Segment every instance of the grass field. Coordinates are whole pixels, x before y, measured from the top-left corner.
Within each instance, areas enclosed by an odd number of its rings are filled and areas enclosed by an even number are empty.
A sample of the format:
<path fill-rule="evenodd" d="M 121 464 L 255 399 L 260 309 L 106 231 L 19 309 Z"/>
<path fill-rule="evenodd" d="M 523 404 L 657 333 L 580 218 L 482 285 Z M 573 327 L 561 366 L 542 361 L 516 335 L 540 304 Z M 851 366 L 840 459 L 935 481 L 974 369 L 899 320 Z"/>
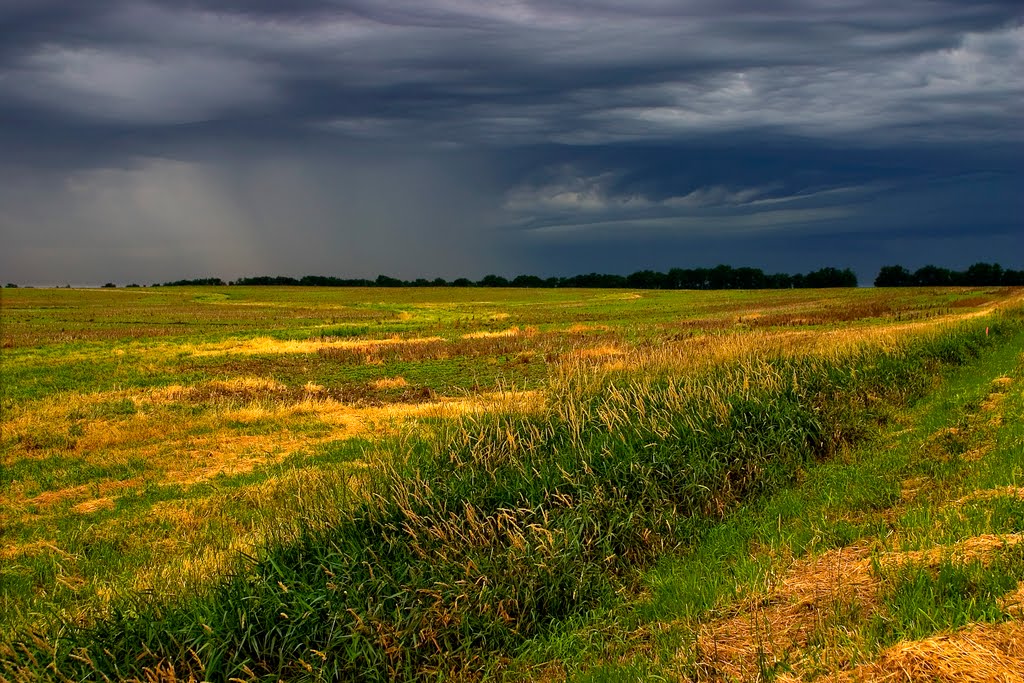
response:
<path fill-rule="evenodd" d="M 0 471 L 0 680 L 388 680 L 401 679 L 602 680 L 881 680 L 898 670 L 915 680 L 1023 678 L 1024 535 L 1024 300 L 1020 289 L 797 290 L 752 292 L 466 289 L 326 289 L 221 287 L 3 291 Z"/>

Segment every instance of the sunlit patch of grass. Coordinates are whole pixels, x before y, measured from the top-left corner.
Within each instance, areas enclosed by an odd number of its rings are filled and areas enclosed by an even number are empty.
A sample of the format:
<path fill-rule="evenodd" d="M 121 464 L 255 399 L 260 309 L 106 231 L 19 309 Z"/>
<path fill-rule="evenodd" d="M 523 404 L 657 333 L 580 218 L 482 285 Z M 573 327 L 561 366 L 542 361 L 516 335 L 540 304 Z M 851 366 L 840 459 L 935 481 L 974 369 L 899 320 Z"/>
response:
<path fill-rule="evenodd" d="M 462 335 L 462 339 L 485 339 L 505 337 L 514 337 L 519 335 L 522 331 L 517 327 L 512 327 L 507 329 L 498 331 L 478 331 L 467 333 Z"/>
<path fill-rule="evenodd" d="M 575 323 L 566 327 L 565 332 L 567 333 L 576 335 L 594 332 L 607 332 L 611 330 L 610 326 L 602 325 Z"/>
<path fill-rule="evenodd" d="M 323 338 L 312 340 L 281 340 L 264 337 L 251 339 L 231 340 L 214 344 L 205 344 L 190 348 L 186 345 L 175 347 L 175 352 L 180 353 L 185 352 L 197 356 L 236 354 L 242 355 L 291 354 L 308 354 L 330 349 L 343 349 L 368 350 L 383 346 L 402 345 L 415 345 L 441 341 L 440 337 L 403 338 L 395 335 L 387 338 L 362 340 L 347 339 L 335 340 L 328 338 Z"/>
<path fill-rule="evenodd" d="M 389 389 L 402 388 L 408 386 L 408 382 L 401 375 L 396 377 L 387 377 L 376 380 L 370 383 L 375 389 Z"/>

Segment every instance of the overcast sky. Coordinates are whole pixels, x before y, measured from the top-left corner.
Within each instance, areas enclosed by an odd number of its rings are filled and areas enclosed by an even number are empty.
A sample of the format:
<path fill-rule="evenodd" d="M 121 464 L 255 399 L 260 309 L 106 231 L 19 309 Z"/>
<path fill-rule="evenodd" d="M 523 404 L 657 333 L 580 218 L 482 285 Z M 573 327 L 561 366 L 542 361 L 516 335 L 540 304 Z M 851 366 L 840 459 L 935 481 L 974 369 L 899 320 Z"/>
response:
<path fill-rule="evenodd" d="M 965 266 L 981 259 L 1024 268 L 1024 2 L 904 0 L 591 0 L 191 0 L 0 0 L 0 280 L 39 284 L 87 284 L 260 274 L 421 277 L 528 273 L 558 275 L 727 264 L 793 272 L 828 266 L 851 267 L 868 283 L 882 264 Z"/>

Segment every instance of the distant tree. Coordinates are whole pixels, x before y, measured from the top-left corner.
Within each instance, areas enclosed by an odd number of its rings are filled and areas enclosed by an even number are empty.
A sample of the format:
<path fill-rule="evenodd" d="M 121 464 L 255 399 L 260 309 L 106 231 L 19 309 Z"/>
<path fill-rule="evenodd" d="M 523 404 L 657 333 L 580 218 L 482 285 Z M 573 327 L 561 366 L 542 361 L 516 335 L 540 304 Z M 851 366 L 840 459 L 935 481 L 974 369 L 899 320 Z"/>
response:
<path fill-rule="evenodd" d="M 793 287 L 793 278 L 791 275 L 784 273 L 778 273 L 766 276 L 766 287 L 773 289 L 785 289 Z"/>
<path fill-rule="evenodd" d="M 504 277 L 492 274 L 488 274 L 481 279 L 477 284 L 484 287 L 506 287 L 509 285 L 509 281 Z"/>
<path fill-rule="evenodd" d="M 679 268 L 672 268 L 666 273 L 665 282 L 666 289 L 679 289 L 683 288 L 683 283 L 685 279 L 687 271 Z"/>
<path fill-rule="evenodd" d="M 5 285 L 6 288 L 18 288 L 18 285 L 15 283 L 10 283 L 10 282 Z"/>
<path fill-rule="evenodd" d="M 443 287 L 448 286 L 449 283 L 443 278 L 437 277 L 431 282 L 431 286 L 438 287 Z"/>
<path fill-rule="evenodd" d="M 980 262 L 972 265 L 965 271 L 955 271 L 930 265 L 922 267 L 912 274 L 901 266 L 889 266 L 883 267 L 875 281 L 876 287 L 891 286 L 1017 286 L 1024 285 L 1024 272 L 1003 269 L 998 263 L 988 263 Z"/>
<path fill-rule="evenodd" d="M 648 289 L 665 289 L 668 282 L 666 274 L 650 270 L 644 270 L 635 272 L 626 277 L 626 286 L 631 288 Z"/>
<path fill-rule="evenodd" d="M 874 287 L 899 287 L 912 286 L 914 283 L 914 277 L 907 269 L 900 265 L 883 266 L 874 282 Z"/>
<path fill-rule="evenodd" d="M 469 287 L 473 285 L 473 282 L 468 279 L 469 278 L 461 277 L 453 281 L 450 285 L 457 287 Z"/>
<path fill-rule="evenodd" d="M 857 276 L 849 269 L 840 270 L 833 267 L 827 267 L 808 273 L 803 280 L 806 287 L 817 288 L 848 287 L 857 287 Z"/>
<path fill-rule="evenodd" d="M 402 280 L 381 274 L 376 279 L 375 284 L 379 287 L 400 287 L 405 284 Z"/>
<path fill-rule="evenodd" d="M 700 290 L 709 288 L 709 269 L 704 268 L 690 269 L 685 269 L 673 268 L 666 275 L 665 283 L 667 288 L 676 289 L 692 289 Z"/>
<path fill-rule="evenodd" d="M 300 281 L 294 278 L 286 276 L 258 276 L 254 277 L 245 277 L 236 279 L 232 284 L 238 286 L 295 286 L 300 284 Z"/>
<path fill-rule="evenodd" d="M 596 273 L 582 274 L 566 278 L 560 278 L 557 286 L 562 287 L 603 288 L 621 288 L 627 286 L 627 278 L 620 275 L 606 274 L 601 274 Z"/>
<path fill-rule="evenodd" d="M 726 264 L 721 264 L 707 271 L 707 288 L 715 290 L 728 289 L 732 288 L 732 268 Z"/>
<path fill-rule="evenodd" d="M 960 284 L 971 286 L 985 286 L 1002 284 L 1003 274 L 1002 268 L 999 264 L 977 263 L 969 267 L 960 280 Z"/>
<path fill-rule="evenodd" d="M 913 277 L 914 284 L 920 286 L 946 286 L 952 284 L 954 276 L 953 272 L 948 269 L 938 267 L 931 265 L 927 265 L 914 272 Z"/>
<path fill-rule="evenodd" d="M 331 276 L 323 276 L 307 275 L 299 278 L 299 284 L 302 286 L 340 286 L 341 280 L 338 278 Z"/>
<path fill-rule="evenodd" d="M 115 288 L 118 286 L 114 283 L 112 282 L 108 282 L 103 285 L 103 288 Z"/>
<path fill-rule="evenodd" d="M 136 283 L 132 283 L 127 285 L 126 284 L 126 288 L 138 288 L 141 286 L 140 285 Z"/>
<path fill-rule="evenodd" d="M 537 276 L 533 275 L 524 275 L 526 274 L 515 277 L 510 284 L 513 287 L 527 287 L 536 288 L 545 286 L 544 280 Z"/>
<path fill-rule="evenodd" d="M 1008 286 L 1024 286 L 1024 271 L 1003 270 L 1002 284 Z"/>
<path fill-rule="evenodd" d="M 732 280 L 735 288 L 742 289 L 763 289 L 767 287 L 767 279 L 764 273 L 759 269 L 748 267 L 743 267 L 733 270 L 733 276 Z"/>
<path fill-rule="evenodd" d="M 195 279 L 185 279 L 163 283 L 163 286 L 224 286 L 226 283 L 220 278 L 197 278 Z M 155 282 L 153 286 L 158 286 Z"/>

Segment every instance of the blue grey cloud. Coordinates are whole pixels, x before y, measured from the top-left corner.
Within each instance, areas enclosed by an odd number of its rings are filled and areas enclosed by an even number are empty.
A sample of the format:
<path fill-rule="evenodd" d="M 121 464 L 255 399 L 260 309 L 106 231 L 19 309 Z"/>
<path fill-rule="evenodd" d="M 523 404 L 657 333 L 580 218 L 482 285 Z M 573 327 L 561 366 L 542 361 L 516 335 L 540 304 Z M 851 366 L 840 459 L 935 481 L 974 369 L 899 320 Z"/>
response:
<path fill-rule="evenodd" d="M 565 273 L 597 266 L 628 271 L 669 254 L 690 266 L 697 259 L 807 269 L 825 260 L 871 272 L 887 246 L 954 233 L 977 248 L 951 250 L 949 261 L 1003 240 L 990 258 L 1007 257 L 1006 240 L 1020 233 L 1024 92 L 1024 14 L 1018 2 L 906 1 L 675 2 L 396 0 L 70 2 L 66 0 L 10 0 L 0 3 L 0 193 L 5 250 L 0 271 L 9 280 L 48 281 L 175 277 L 208 271 L 228 277 L 259 271 L 423 275 L 542 269 Z M 930 249 L 906 250 L 907 265 Z M 799 239 L 817 250 L 779 246 Z"/>

